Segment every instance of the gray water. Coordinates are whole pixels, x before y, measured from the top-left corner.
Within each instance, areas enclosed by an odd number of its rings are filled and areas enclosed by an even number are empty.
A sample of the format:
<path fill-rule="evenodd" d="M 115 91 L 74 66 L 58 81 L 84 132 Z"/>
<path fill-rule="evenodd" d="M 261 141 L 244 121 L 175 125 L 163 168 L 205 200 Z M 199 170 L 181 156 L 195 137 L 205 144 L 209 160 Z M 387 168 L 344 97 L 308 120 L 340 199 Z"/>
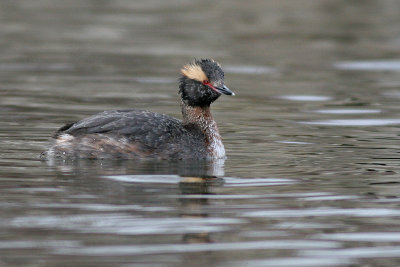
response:
<path fill-rule="evenodd" d="M 368 1 L 321 0 L 283 1 L 74 1 L 40 1 L 2 0 L 0 11 L 0 266 L 361 266 L 400 266 L 400 3 L 394 0 Z M 226 84 L 237 93 L 235 97 L 222 96 L 212 107 L 224 141 L 229 159 L 215 162 L 91 161 L 52 163 L 39 161 L 39 154 L 50 144 L 52 132 L 64 124 L 104 110 L 124 108 L 146 109 L 180 117 L 177 83 L 179 67 L 194 58 L 214 57 L 226 70 Z"/>

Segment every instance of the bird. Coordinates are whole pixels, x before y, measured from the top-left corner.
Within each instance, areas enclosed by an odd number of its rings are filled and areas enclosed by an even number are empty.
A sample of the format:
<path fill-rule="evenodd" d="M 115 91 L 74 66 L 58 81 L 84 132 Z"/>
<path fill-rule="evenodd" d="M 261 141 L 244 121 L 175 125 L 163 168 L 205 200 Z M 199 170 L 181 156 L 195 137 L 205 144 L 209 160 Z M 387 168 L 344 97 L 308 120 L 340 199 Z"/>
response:
<path fill-rule="evenodd" d="M 105 111 L 72 123 L 68 123 L 57 130 L 53 136 L 54 140 L 48 150 L 42 153 L 41 159 L 52 159 L 56 158 L 69 159 L 85 158 L 90 159 L 141 159 L 145 158 L 175 160 L 192 159 L 196 160 L 209 159 L 209 160 L 226 158 L 225 149 L 217 125 L 211 113 L 210 105 L 222 95 L 235 95 L 224 83 L 224 73 L 219 63 L 212 59 L 196 59 L 180 68 L 181 75 L 179 79 L 179 92 L 181 100 L 182 120 L 178 119 L 168 115 L 156 113 L 147 110 L 129 109 Z"/>

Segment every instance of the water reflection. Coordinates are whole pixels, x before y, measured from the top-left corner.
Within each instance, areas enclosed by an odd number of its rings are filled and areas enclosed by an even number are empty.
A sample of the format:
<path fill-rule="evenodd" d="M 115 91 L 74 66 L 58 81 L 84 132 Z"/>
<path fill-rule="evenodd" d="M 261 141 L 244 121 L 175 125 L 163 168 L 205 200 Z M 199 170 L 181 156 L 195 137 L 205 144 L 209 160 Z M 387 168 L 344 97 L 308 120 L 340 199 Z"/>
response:
<path fill-rule="evenodd" d="M 277 98 L 293 101 L 327 101 L 332 99 L 331 97 L 327 96 L 308 95 L 283 95 L 281 96 L 277 96 Z"/>
<path fill-rule="evenodd" d="M 398 31 L 400 22 L 398 1 L 346 1 L 342 0 L 322 1 L 227 1 L 209 2 L 205 13 L 202 1 L 3 1 L 0 13 L 2 44 L 0 71 L 0 235 L 0 266 L 55 266 L 73 265 L 96 266 L 299 266 L 397 266 L 399 261 L 399 140 L 399 48 Z M 72 121 L 103 110 L 133 108 L 146 109 L 179 117 L 177 78 L 179 66 L 194 57 L 214 57 L 225 66 L 226 78 L 237 91 L 238 98 L 216 102 L 213 111 L 224 140 L 228 158 L 224 163 L 104 161 L 54 162 L 49 165 L 39 161 L 38 154 L 46 148 L 50 134 L 66 121 Z"/>
<path fill-rule="evenodd" d="M 257 75 L 264 74 L 273 73 L 278 71 L 274 68 L 265 66 L 255 66 L 235 65 L 226 65 L 228 66 L 224 66 L 224 71 L 228 73 L 239 74 Z"/>
<path fill-rule="evenodd" d="M 361 61 L 352 61 L 338 62 L 333 65 L 335 68 L 343 70 L 347 70 L 368 71 L 400 71 L 400 60 L 390 59 L 392 60 L 383 60 L 367 61 L 369 60 Z"/>
<path fill-rule="evenodd" d="M 214 195 L 210 186 L 219 186 L 223 185 L 224 181 L 222 178 L 210 177 L 183 177 L 183 179 L 179 182 L 180 196 L 189 196 L 187 197 L 178 197 L 179 202 L 181 205 L 181 209 L 180 218 L 189 219 L 189 222 L 194 219 L 202 220 L 204 222 L 209 220 L 213 224 L 215 224 L 215 216 L 211 216 L 206 208 L 209 204 L 209 199 L 202 196 L 209 195 Z M 193 244 L 210 243 L 215 242 L 211 236 L 211 231 L 200 231 L 196 233 L 192 233 L 188 232 L 183 235 L 182 239 L 182 243 Z M 243 221 L 230 222 L 226 221 L 224 231 L 231 230 L 227 225 L 234 223 L 236 224 L 241 223 L 245 223 L 244 219 Z M 200 196 L 196 198 L 190 197 L 194 195 Z"/>
<path fill-rule="evenodd" d="M 302 267 L 319 266 L 323 267 L 324 266 L 350 266 L 357 261 L 347 259 L 335 258 L 317 257 L 313 256 L 311 257 L 297 257 L 277 258 L 269 260 L 268 259 L 264 260 L 253 260 L 238 262 L 232 262 L 222 266 L 239 266 L 260 267 Z"/>
<path fill-rule="evenodd" d="M 317 208 L 313 209 L 306 209 L 286 210 L 281 209 L 279 210 L 274 210 L 258 211 L 242 213 L 244 217 L 265 217 L 278 218 L 276 217 L 284 218 L 297 217 L 318 216 L 322 217 L 329 216 L 338 216 L 361 217 L 369 217 L 384 216 L 382 217 L 391 216 L 400 216 L 400 209 L 388 209 L 384 208 L 380 209 L 376 208 L 351 209 L 351 208 L 342 209 L 326 208 L 323 209 Z"/>
<path fill-rule="evenodd" d="M 73 65 L 65 64 L 66 63 L 45 64 L 25 63 L 12 63 L 6 64 L 2 63 L 4 64 L 0 64 L 0 70 L 3 71 L 13 71 L 11 72 L 19 71 L 23 72 L 24 71 L 58 71 L 73 70 Z"/>
<path fill-rule="evenodd" d="M 212 242 L 211 233 L 227 231 L 231 229 L 230 225 L 242 224 L 246 221 L 242 219 L 228 218 L 210 216 L 206 209 L 209 199 L 205 196 L 213 194 L 211 188 L 224 185 L 224 179 L 216 176 L 224 174 L 224 160 L 204 161 L 177 161 L 173 162 L 148 160 L 138 161 L 121 160 L 106 162 L 81 159 L 73 161 L 57 161 L 48 162 L 55 170 L 60 171 L 62 175 L 72 175 L 78 177 L 93 177 L 93 179 L 103 179 L 105 186 L 99 186 L 103 181 L 97 181 L 97 189 L 102 188 L 104 194 L 108 194 L 108 189 L 116 190 L 108 181 L 118 184 L 133 184 L 125 188 L 123 194 L 132 196 L 135 200 L 139 189 L 142 195 L 158 193 L 159 189 L 152 189 L 154 185 L 173 185 L 179 192 L 177 198 L 181 206 L 173 208 L 161 205 L 154 206 L 110 204 L 57 203 L 32 205 L 32 207 L 45 209 L 82 210 L 88 212 L 102 212 L 101 216 L 95 215 L 87 215 L 75 216 L 71 220 L 67 216 L 35 217 L 29 217 L 17 218 L 6 224 L 21 227 L 40 227 L 53 228 L 61 230 L 72 230 L 87 233 L 103 233 L 123 235 L 174 235 L 181 234 L 183 243 L 207 243 Z M 134 216 L 120 212 L 170 213 L 176 210 L 180 211 L 178 217 L 158 219 L 158 218 L 146 219 L 141 216 Z M 98 195 L 102 191 L 98 191 L 93 195 Z M 116 175 L 118 173 L 130 173 Z"/>
<path fill-rule="evenodd" d="M 227 250 L 239 251 L 243 249 L 259 250 L 272 249 L 278 249 L 287 250 L 312 248 L 317 249 L 337 248 L 339 243 L 324 241 L 308 241 L 286 240 L 281 240 L 279 241 L 260 241 L 238 242 L 195 244 L 173 244 L 169 245 L 147 246 L 103 246 L 91 247 L 87 246 L 82 248 L 64 248 L 59 250 L 55 250 L 55 254 L 105 256 L 118 255 L 116 256 L 129 255 L 157 254 L 160 253 L 182 253 L 208 251 L 229 251 Z"/>
<path fill-rule="evenodd" d="M 224 169 L 225 159 L 209 160 L 181 160 L 173 161 L 142 159 L 144 160 L 95 160 L 79 159 L 73 160 L 51 159 L 45 162 L 50 166 L 57 170 L 67 174 L 72 173 L 76 174 L 88 172 L 92 174 L 96 173 L 98 175 L 126 173 L 133 174 L 141 174 L 138 176 L 125 177 L 115 176 L 111 176 L 106 178 L 122 181 L 124 179 L 130 182 L 150 182 L 155 180 L 161 182 L 176 181 L 177 177 L 171 176 L 158 176 L 153 174 L 158 174 L 167 175 L 172 174 L 180 176 L 192 176 L 197 177 L 220 176 L 224 176 Z M 145 175 L 147 174 L 152 174 L 149 176 Z"/>
<path fill-rule="evenodd" d="M 400 239 L 400 232 L 368 232 L 360 233 L 362 232 L 358 232 L 356 233 L 340 233 L 322 234 L 314 235 L 313 238 L 327 240 L 335 240 L 350 241 L 373 242 L 398 242 Z"/>
<path fill-rule="evenodd" d="M 355 257 L 360 258 L 388 258 L 393 257 L 397 258 L 400 254 L 400 247 L 396 246 L 397 247 L 387 246 L 380 247 L 363 247 L 357 248 L 339 249 L 332 252 L 329 257 L 346 259 L 344 258 L 350 258 L 350 259 Z M 327 252 L 312 250 L 306 250 L 302 252 L 301 251 L 300 255 L 305 256 L 322 257 L 327 256 Z"/>
<path fill-rule="evenodd" d="M 311 111 L 314 112 L 322 114 L 375 114 L 380 113 L 383 111 L 379 109 L 348 109 L 342 108 L 344 109 L 323 109 L 315 110 Z"/>
<path fill-rule="evenodd" d="M 396 125 L 400 124 L 400 119 L 338 119 L 334 120 L 326 120 L 312 121 L 308 121 L 298 122 L 304 124 L 316 125 L 337 126 L 381 126 L 392 125 Z"/>

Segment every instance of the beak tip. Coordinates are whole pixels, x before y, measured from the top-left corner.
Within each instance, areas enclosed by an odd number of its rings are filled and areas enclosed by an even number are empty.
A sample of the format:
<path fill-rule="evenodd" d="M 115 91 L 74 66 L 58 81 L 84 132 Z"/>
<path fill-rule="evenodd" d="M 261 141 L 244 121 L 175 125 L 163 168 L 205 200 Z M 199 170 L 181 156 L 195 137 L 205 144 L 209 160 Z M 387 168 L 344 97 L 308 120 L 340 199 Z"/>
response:
<path fill-rule="evenodd" d="M 223 85 L 223 87 L 219 88 L 218 87 L 218 91 L 222 94 L 233 96 L 235 96 L 235 93 L 230 90 L 227 86 Z"/>

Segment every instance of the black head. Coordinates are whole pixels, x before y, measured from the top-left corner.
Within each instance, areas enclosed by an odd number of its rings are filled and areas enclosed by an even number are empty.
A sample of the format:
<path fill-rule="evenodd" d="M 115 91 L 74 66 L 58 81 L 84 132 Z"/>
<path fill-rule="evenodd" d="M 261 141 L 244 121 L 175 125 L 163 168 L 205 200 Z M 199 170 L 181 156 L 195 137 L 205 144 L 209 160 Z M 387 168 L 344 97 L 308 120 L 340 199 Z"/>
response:
<path fill-rule="evenodd" d="M 199 60 L 196 60 L 192 63 L 185 65 L 181 70 L 182 76 L 180 79 L 179 90 L 182 100 L 187 104 L 191 106 L 208 106 L 217 99 L 221 94 L 234 95 L 234 94 L 224 83 L 224 73 L 218 63 L 211 59 L 203 59 Z"/>

